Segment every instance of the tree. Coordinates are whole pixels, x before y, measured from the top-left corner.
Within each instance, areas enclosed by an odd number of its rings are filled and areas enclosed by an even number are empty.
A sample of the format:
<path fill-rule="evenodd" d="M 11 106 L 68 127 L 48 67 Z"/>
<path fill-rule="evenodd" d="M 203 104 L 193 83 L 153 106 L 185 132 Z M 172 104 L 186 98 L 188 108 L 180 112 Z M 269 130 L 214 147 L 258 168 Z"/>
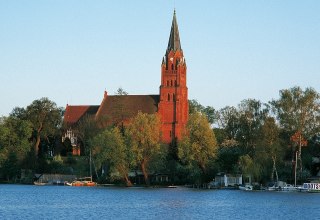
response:
<path fill-rule="evenodd" d="M 312 88 L 307 88 L 303 91 L 300 87 L 293 87 L 293 88 L 282 90 L 280 92 L 280 98 L 277 100 L 272 100 L 270 103 L 273 108 L 273 111 L 276 115 L 280 123 L 281 128 L 282 128 L 291 135 L 298 131 L 307 138 L 311 137 L 320 131 L 320 95 Z"/>
<path fill-rule="evenodd" d="M 250 176 L 251 176 L 255 179 L 258 179 L 260 176 L 260 172 L 261 168 L 258 163 L 257 163 L 247 154 L 240 156 L 239 161 L 239 165 L 243 175 Z"/>
<path fill-rule="evenodd" d="M 261 140 L 260 142 L 262 150 L 265 154 L 272 162 L 272 171 L 270 177 L 271 175 L 271 180 L 274 180 L 274 175 L 276 178 L 277 183 L 278 181 L 277 161 L 283 156 L 283 149 L 281 149 L 280 141 L 279 136 L 279 130 L 278 126 L 277 126 L 274 118 L 270 117 L 268 117 L 265 121 L 261 129 Z"/>
<path fill-rule="evenodd" d="M 32 134 L 32 130 L 31 125 L 29 121 L 23 120 L 9 116 L 10 117 L 2 118 L 0 121 L 0 135 L 0 151 L 5 152 L 15 152 L 18 160 L 23 160 L 26 155 L 30 150 L 30 145 L 29 138 L 30 138 Z M 6 153 L 4 157 L 7 157 Z M 1 164 L 1 160 L 0 158 L 0 162 Z"/>
<path fill-rule="evenodd" d="M 53 135 L 58 130 L 62 120 L 62 109 L 57 107 L 56 103 L 52 102 L 47 98 L 43 98 L 33 101 L 26 109 L 25 113 L 26 115 L 26 119 L 31 122 L 33 130 L 34 136 L 34 153 L 37 158 L 38 155 L 41 138 L 46 138 L 50 135 Z"/>
<path fill-rule="evenodd" d="M 276 115 L 282 129 L 287 133 L 287 137 L 289 137 L 292 141 L 297 149 L 294 150 L 298 152 L 298 159 L 300 167 L 300 177 L 302 174 L 302 169 L 301 148 L 303 144 L 302 140 L 303 138 L 310 139 L 315 135 L 320 132 L 320 95 L 312 88 L 307 88 L 303 91 L 300 87 L 293 87 L 293 88 L 282 90 L 280 92 L 280 98 L 277 100 L 272 100 L 270 103 L 273 108 L 273 111 Z M 289 142 L 289 138 L 287 141 Z"/>
<path fill-rule="evenodd" d="M 119 88 L 118 88 L 116 93 L 114 94 L 117 95 L 128 95 L 128 92 L 127 92 L 123 89 L 121 87 Z"/>
<path fill-rule="evenodd" d="M 215 136 L 213 131 L 211 128 L 206 116 L 198 112 L 195 112 L 189 116 L 189 120 L 187 124 L 186 133 L 183 137 L 181 141 L 178 142 L 178 155 L 181 161 L 185 163 L 196 163 L 201 170 L 204 175 L 208 164 L 211 159 L 215 158 L 217 149 L 217 145 Z"/>
<path fill-rule="evenodd" d="M 192 99 L 194 100 L 189 100 L 189 114 L 195 113 L 196 112 L 200 112 L 207 116 L 208 121 L 211 125 L 215 122 L 217 118 L 217 114 L 214 108 L 210 106 L 207 106 L 205 107 L 198 102 L 199 101 Z"/>
<path fill-rule="evenodd" d="M 140 166 L 144 176 L 145 181 L 149 186 L 148 169 L 148 165 L 151 159 L 156 155 L 160 153 L 161 149 L 160 143 L 161 129 L 161 124 L 159 116 L 155 114 L 148 114 L 139 112 L 137 116 L 132 119 L 126 131 L 131 145 L 131 149 L 134 156 L 137 162 Z"/>
<path fill-rule="evenodd" d="M 260 131 L 262 125 L 264 121 L 268 114 L 268 108 L 264 108 L 263 104 L 260 101 L 252 99 L 248 99 L 242 101 L 239 106 L 239 125 L 237 134 L 236 139 L 244 149 L 244 154 L 248 153 L 253 156 L 254 152 L 254 149 L 256 146 L 259 139 Z"/>
<path fill-rule="evenodd" d="M 132 158 L 132 154 L 129 148 L 126 144 L 124 138 L 119 130 L 116 126 L 115 128 L 107 129 L 105 130 L 94 138 L 93 143 L 94 148 L 94 152 L 93 156 L 97 159 L 95 160 L 98 164 L 100 166 L 107 162 L 110 166 L 111 173 L 119 173 L 124 180 L 127 186 L 132 186 L 131 182 L 128 175 L 131 166 L 133 162 Z"/>

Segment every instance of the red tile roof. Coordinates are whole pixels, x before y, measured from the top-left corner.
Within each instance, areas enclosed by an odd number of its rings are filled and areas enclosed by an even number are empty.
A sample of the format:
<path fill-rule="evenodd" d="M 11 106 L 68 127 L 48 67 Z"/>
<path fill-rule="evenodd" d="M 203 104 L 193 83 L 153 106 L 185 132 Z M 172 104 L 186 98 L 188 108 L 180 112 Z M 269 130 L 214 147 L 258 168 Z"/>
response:
<path fill-rule="evenodd" d="M 96 119 L 100 122 L 105 126 L 108 124 L 118 123 L 122 121 L 126 121 L 131 118 L 135 116 L 139 111 L 150 114 L 156 113 L 158 109 L 159 95 L 123 95 L 107 96 L 107 94 L 104 98 L 96 115 Z"/>
<path fill-rule="evenodd" d="M 71 124 L 73 124 L 79 121 L 81 117 L 85 115 L 85 114 L 89 114 L 93 115 L 96 114 L 97 111 L 100 106 L 96 105 L 85 105 L 77 106 L 67 105 L 66 110 L 64 114 L 64 123 Z"/>

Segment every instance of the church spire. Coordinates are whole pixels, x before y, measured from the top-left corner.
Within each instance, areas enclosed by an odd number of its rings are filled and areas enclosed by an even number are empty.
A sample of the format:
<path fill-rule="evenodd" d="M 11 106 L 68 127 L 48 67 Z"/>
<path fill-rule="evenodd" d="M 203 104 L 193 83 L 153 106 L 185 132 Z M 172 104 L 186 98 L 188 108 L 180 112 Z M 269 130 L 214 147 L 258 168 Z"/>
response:
<path fill-rule="evenodd" d="M 174 50 L 174 51 L 181 50 L 181 47 L 179 33 L 177 21 L 176 16 L 176 12 L 174 9 L 174 13 L 172 23 L 170 35 L 168 45 L 167 51 Z"/>

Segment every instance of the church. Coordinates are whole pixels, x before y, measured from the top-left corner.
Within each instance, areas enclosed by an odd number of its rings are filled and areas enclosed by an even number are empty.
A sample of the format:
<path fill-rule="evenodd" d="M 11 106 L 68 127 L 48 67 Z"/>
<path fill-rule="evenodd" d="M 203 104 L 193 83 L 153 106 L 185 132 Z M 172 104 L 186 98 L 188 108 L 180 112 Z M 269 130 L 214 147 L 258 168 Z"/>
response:
<path fill-rule="evenodd" d="M 67 105 L 64 117 L 64 123 L 69 129 L 65 134 L 64 138 L 68 137 L 73 145 L 76 143 L 76 138 L 71 129 L 86 115 L 92 115 L 100 126 L 104 127 L 120 123 L 125 124 L 139 112 L 151 114 L 156 113 L 160 115 L 162 136 L 162 142 L 168 144 L 180 139 L 188 120 L 188 103 L 187 72 L 187 68 L 180 41 L 176 12 L 174 11 L 169 39 L 167 48 L 161 64 L 161 78 L 159 94 L 145 95 L 109 95 L 105 90 L 102 102 L 100 105 Z M 73 152 L 73 154 L 80 154 L 80 152 Z"/>

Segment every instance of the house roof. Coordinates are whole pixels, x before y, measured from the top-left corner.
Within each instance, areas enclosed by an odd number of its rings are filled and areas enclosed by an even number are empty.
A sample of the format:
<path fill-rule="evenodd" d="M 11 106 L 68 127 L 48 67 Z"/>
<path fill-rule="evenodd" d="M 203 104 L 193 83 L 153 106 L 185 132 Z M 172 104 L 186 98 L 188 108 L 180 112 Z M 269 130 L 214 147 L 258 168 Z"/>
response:
<path fill-rule="evenodd" d="M 96 115 L 97 120 L 106 122 L 108 124 L 113 123 L 117 123 L 122 121 L 126 121 L 131 118 L 135 116 L 139 111 L 150 114 L 156 113 L 158 109 L 159 95 L 119 95 L 111 96 L 105 95 L 105 96 Z"/>
<path fill-rule="evenodd" d="M 98 105 L 74 105 L 76 106 L 71 105 L 67 105 L 66 108 L 66 110 L 64 114 L 64 123 L 71 124 L 73 124 L 79 121 L 81 118 L 82 117 L 87 114 L 94 115 L 98 110 L 100 106 Z"/>

